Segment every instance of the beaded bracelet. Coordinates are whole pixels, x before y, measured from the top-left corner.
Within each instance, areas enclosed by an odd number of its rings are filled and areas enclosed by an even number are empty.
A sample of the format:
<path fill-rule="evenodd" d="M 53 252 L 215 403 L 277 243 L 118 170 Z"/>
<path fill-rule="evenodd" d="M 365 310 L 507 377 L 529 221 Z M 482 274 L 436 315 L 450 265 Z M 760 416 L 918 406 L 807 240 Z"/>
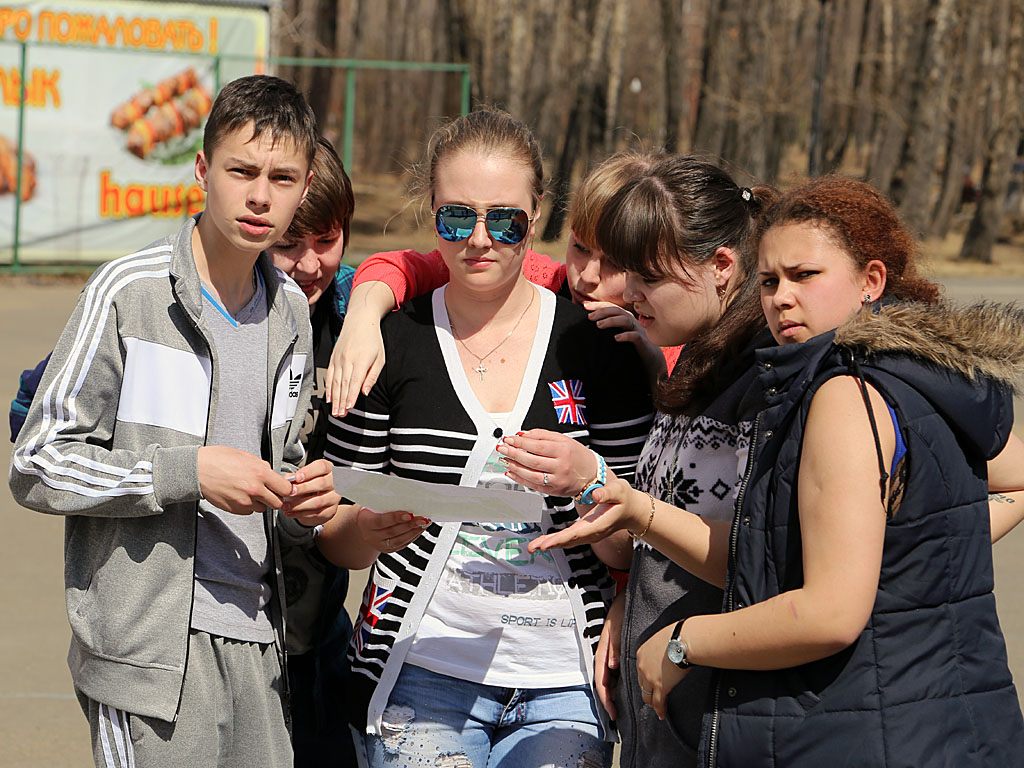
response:
<path fill-rule="evenodd" d="M 644 530 L 637 534 L 627 529 L 627 533 L 635 540 L 640 539 L 648 533 L 651 527 L 655 514 L 655 501 L 651 493 L 645 492 L 649 497 L 651 505 L 650 514 Z"/>
<path fill-rule="evenodd" d="M 573 497 L 575 502 L 584 505 L 589 505 L 594 503 L 593 496 L 593 492 L 604 486 L 606 481 L 607 465 L 603 457 L 595 452 L 592 451 L 598 462 L 598 470 L 595 479 L 585 485 L 583 489 Z"/>

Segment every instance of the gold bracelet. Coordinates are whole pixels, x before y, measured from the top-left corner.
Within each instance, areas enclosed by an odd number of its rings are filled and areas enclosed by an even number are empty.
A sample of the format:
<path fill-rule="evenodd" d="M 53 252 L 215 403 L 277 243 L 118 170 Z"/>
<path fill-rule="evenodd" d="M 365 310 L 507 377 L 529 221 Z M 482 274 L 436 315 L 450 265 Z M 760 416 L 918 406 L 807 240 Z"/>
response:
<path fill-rule="evenodd" d="M 649 497 L 651 504 L 650 514 L 646 525 L 642 532 L 637 534 L 627 529 L 627 533 L 635 540 L 640 539 L 648 533 L 651 527 L 655 514 L 655 501 L 651 493 L 645 492 Z"/>

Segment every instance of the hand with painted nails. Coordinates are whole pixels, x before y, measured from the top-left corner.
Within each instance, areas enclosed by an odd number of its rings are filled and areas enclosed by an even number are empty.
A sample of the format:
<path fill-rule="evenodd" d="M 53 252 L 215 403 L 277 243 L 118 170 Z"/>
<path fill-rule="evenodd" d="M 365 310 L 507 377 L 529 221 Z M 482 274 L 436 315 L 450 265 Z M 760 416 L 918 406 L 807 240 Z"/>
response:
<path fill-rule="evenodd" d="M 313 527 L 324 524 L 331 520 L 337 512 L 341 498 L 335 491 L 333 483 L 332 463 L 325 459 L 319 459 L 305 466 L 292 475 L 285 477 L 291 484 L 291 493 L 282 499 L 281 509 L 282 513 L 308 527 Z"/>
<path fill-rule="evenodd" d="M 535 429 L 504 437 L 496 449 L 503 458 L 508 470 L 506 474 L 513 480 L 530 489 L 547 495 L 567 497 L 574 496 L 596 477 L 598 462 L 593 452 L 575 440 L 560 433 L 541 429 Z"/>
<path fill-rule="evenodd" d="M 652 382 L 656 382 L 667 373 L 665 358 L 661 349 L 650 341 L 644 328 L 638 323 L 635 315 L 625 308 L 608 302 L 586 301 L 582 304 L 588 312 L 588 319 L 596 324 L 598 328 L 623 329 L 615 335 L 615 341 L 633 343 L 645 367 Z"/>

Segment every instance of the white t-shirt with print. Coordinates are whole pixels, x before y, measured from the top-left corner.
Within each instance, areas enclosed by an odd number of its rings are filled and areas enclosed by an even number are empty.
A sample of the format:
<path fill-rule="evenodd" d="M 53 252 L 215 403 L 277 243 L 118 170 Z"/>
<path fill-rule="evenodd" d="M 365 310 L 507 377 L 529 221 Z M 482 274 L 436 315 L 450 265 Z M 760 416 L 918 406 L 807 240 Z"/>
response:
<path fill-rule="evenodd" d="M 581 685 L 587 682 L 568 593 L 551 555 L 542 552 L 528 553 L 527 544 L 542 532 L 539 523 L 463 523 L 405 661 L 440 674 L 483 684 L 513 688 L 548 688 Z M 505 468 L 498 460 L 499 454 L 492 450 L 477 486 L 528 492 L 505 475 Z M 490 415 L 508 433 L 508 413 Z"/>

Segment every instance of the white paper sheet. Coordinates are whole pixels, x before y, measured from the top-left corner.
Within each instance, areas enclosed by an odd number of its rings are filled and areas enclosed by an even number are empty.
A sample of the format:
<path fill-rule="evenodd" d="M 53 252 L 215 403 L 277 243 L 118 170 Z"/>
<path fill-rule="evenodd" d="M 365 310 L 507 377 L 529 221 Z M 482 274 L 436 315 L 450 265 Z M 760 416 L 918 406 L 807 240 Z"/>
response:
<path fill-rule="evenodd" d="M 352 468 L 334 467 L 333 474 L 335 490 L 343 496 L 375 512 L 403 510 L 437 522 L 492 522 L 496 523 L 527 522 L 541 522 L 543 497 L 535 493 L 430 483 Z"/>

